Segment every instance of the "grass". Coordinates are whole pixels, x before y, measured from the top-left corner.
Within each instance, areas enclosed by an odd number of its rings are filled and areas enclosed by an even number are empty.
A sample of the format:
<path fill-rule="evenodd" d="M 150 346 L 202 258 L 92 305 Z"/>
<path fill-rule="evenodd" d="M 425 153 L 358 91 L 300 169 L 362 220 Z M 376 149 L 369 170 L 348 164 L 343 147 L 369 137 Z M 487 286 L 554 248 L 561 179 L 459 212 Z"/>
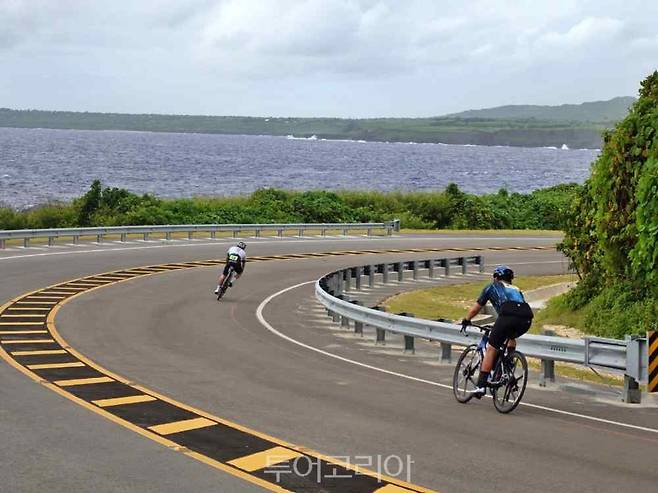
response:
<path fill-rule="evenodd" d="M 536 236 L 557 237 L 561 237 L 564 233 L 558 230 L 542 230 L 520 229 L 489 229 L 485 230 L 471 229 L 418 229 L 402 228 L 400 232 L 402 234 L 427 234 L 425 233 L 454 235 L 473 234 L 491 236 L 505 235 L 508 236 Z"/>
<path fill-rule="evenodd" d="M 550 300 L 545 308 L 541 310 L 536 314 L 535 321 L 535 326 L 548 325 L 560 325 L 574 328 L 585 332 L 584 313 L 582 310 L 572 310 L 567 307 L 562 296 L 557 296 Z"/>
<path fill-rule="evenodd" d="M 392 313 L 409 312 L 418 317 L 432 320 L 442 318 L 457 320 L 462 318 L 473 304 L 486 284 L 485 280 L 469 283 L 436 287 L 418 290 L 400 294 L 388 299 L 384 304 L 387 310 Z M 564 282 L 573 281 L 573 275 L 553 275 L 549 276 L 528 276 L 515 278 L 515 284 L 523 290 L 527 291 L 541 287 Z"/>

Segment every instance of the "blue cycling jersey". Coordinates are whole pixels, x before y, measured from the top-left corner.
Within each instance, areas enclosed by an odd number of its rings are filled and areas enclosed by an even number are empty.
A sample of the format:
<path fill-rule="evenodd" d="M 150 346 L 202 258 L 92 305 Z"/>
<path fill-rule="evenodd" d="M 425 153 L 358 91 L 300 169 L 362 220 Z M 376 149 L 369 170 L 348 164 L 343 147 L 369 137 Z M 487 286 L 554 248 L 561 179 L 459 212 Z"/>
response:
<path fill-rule="evenodd" d="M 506 301 L 511 301 L 519 303 L 525 303 L 524 296 L 518 287 L 503 281 L 496 280 L 484 288 L 476 302 L 483 307 L 489 300 L 498 314 L 500 312 L 501 307 Z"/>

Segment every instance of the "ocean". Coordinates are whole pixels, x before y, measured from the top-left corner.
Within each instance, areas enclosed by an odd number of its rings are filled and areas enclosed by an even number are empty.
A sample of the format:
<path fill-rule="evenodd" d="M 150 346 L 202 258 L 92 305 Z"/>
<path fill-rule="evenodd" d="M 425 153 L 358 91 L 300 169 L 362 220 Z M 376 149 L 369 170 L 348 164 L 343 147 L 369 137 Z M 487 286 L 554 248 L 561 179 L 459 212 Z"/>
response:
<path fill-rule="evenodd" d="M 600 151 L 589 149 L 535 148 L 323 140 L 287 137 L 171 133 L 0 128 L 0 204 L 23 208 L 52 201 L 69 200 L 84 193 L 94 179 L 100 179 L 104 186 L 122 187 L 137 193 L 151 193 L 161 197 L 182 197 L 243 194 L 265 187 L 301 190 L 311 189 L 396 190 L 440 190 L 452 181 L 465 191 L 480 194 L 493 192 L 503 187 L 511 191 L 525 192 L 566 182 L 583 182 L 589 174 L 590 164 Z"/>

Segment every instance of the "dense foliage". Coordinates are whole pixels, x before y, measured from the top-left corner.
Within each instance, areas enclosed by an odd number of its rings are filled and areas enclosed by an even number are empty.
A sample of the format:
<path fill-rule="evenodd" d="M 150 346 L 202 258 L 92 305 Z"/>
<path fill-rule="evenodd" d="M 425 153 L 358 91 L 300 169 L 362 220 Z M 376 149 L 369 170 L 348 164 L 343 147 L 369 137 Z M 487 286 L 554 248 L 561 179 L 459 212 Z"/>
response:
<path fill-rule="evenodd" d="M 406 192 L 346 191 L 335 192 L 319 191 L 298 192 L 273 189 L 261 189 L 248 196 L 175 199 L 161 199 L 151 195 L 138 195 L 123 189 L 102 187 L 100 181 L 95 181 L 87 193 L 69 203 L 49 204 L 23 211 L 0 207 L 0 229 L 9 229 L 156 224 L 314 222 L 351 222 L 382 221 L 400 218 L 404 228 L 422 229 L 453 228 L 486 229 L 560 229 L 567 206 L 582 188 L 575 184 L 567 184 L 540 190 L 527 194 L 510 193 L 502 188 L 498 193 L 480 196 L 465 193 L 453 184 L 439 192 Z"/>
<path fill-rule="evenodd" d="M 593 163 L 591 177 L 574 202 L 565 226 L 565 239 L 561 246 L 562 251 L 569 256 L 582 281 L 576 289 L 565 298 L 571 309 L 584 309 L 587 328 L 602 334 L 619 336 L 628 333 L 635 333 L 656 325 L 658 318 L 658 196 L 658 71 L 642 81 L 639 99 L 631 108 L 627 117 L 616 126 L 614 130 L 604 135 L 604 146 L 598 159 Z"/>

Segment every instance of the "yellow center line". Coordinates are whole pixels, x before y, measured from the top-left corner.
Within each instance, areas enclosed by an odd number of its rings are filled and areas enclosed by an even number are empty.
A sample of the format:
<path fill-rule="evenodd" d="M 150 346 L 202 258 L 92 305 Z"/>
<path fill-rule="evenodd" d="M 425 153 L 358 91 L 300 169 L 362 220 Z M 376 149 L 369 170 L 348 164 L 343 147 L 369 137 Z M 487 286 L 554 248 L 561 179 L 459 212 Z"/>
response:
<path fill-rule="evenodd" d="M 74 379 L 60 380 L 54 381 L 55 384 L 61 387 L 75 386 L 80 385 L 85 385 L 115 382 L 112 378 L 105 376 L 101 377 L 96 377 L 88 378 Z"/>
<path fill-rule="evenodd" d="M 278 446 L 267 450 L 229 461 L 228 464 L 248 472 L 252 472 L 262 469 L 303 456 L 300 452 L 283 447 Z"/>
<path fill-rule="evenodd" d="M 133 404 L 137 403 L 153 401 L 158 400 L 154 397 L 149 395 L 144 394 L 142 395 L 131 396 L 125 397 L 111 398 L 91 401 L 92 403 L 100 407 L 108 407 L 127 404 Z"/>
<path fill-rule="evenodd" d="M 165 435 L 207 427 L 217 425 L 216 422 L 206 418 L 200 417 L 202 418 L 195 418 L 157 425 L 151 426 L 148 429 L 161 435 Z"/>
<path fill-rule="evenodd" d="M 10 352 L 14 356 L 23 356 L 44 355 L 67 354 L 67 351 L 62 349 L 55 349 L 53 350 L 45 350 L 23 351 L 16 351 Z"/>
<path fill-rule="evenodd" d="M 26 339 L 22 340 L 4 340 L 0 341 L 3 344 L 31 344 L 54 343 L 56 342 L 52 339 L 35 339 L 31 340 L 29 339 Z"/>
<path fill-rule="evenodd" d="M 51 369 L 69 368 L 78 367 L 84 367 L 85 365 L 84 363 L 77 361 L 79 362 L 54 363 L 25 365 L 29 370 Z"/>

